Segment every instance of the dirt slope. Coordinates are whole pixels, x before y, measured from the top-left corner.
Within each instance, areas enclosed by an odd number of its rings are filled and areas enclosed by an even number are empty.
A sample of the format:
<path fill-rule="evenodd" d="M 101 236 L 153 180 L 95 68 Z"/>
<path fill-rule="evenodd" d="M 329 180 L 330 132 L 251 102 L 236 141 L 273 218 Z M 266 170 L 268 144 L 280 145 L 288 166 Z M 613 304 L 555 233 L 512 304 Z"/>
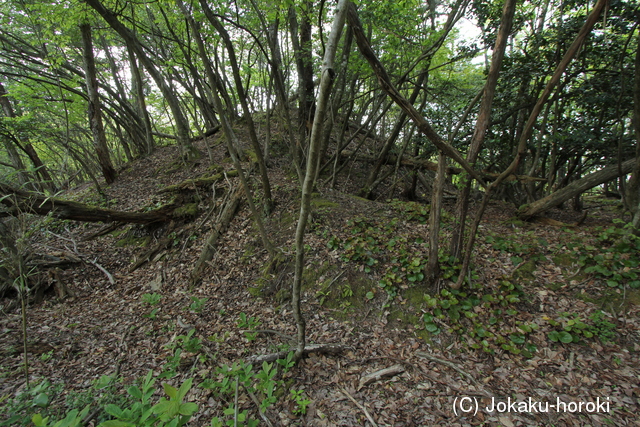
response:
<path fill-rule="evenodd" d="M 579 272 L 571 241 L 594 242 L 594 227 L 611 223 L 611 213 L 603 208 L 591 214 L 577 230 L 508 221 L 515 209 L 496 202 L 487 215 L 476 252 L 472 289 L 455 299 L 446 297 L 446 281 L 437 289 L 426 288 L 415 268 L 425 263 L 428 209 L 424 204 L 362 200 L 348 194 L 354 182 L 345 179 L 338 190 L 320 187 L 309 232 L 304 306 L 310 343 L 341 343 L 351 348 L 339 355 L 312 355 L 283 377 L 288 388 L 303 391 L 310 401 L 305 415 L 295 414 L 296 406 L 286 390 L 266 415 L 274 425 L 338 426 L 369 425 L 417 426 L 436 425 L 637 425 L 640 392 L 638 292 L 610 288 L 597 277 Z M 292 266 L 283 264 L 274 271 L 264 272 L 268 261 L 245 204 L 234 219 L 202 281 L 192 284 L 189 274 L 216 216 L 208 212 L 212 191 L 198 190 L 199 213 L 171 229 L 128 226 L 91 241 L 81 241 L 101 226 L 55 221 L 33 233 L 34 248 L 41 252 L 72 249 L 100 265 L 113 276 L 114 283 L 93 264 L 83 263 L 56 273 L 76 295 L 59 302 L 53 294 L 28 309 L 28 332 L 31 383 L 44 379 L 65 385 L 54 400 L 60 404 L 89 389 L 100 376 L 119 373 L 125 386 L 150 371 L 160 373 L 175 353 L 176 343 L 189 333 L 203 341 L 201 350 L 183 352 L 170 383 L 176 385 L 193 376 L 199 382 L 216 376 L 216 368 L 280 349 L 295 332 L 286 292 L 292 280 Z M 168 147 L 127 167 L 107 190 L 110 209 L 134 210 L 166 203 L 169 197 L 158 192 L 162 188 L 208 172 L 212 165 L 206 158 L 187 167 L 175 163 L 176 149 Z M 292 254 L 298 192 L 295 180 L 280 169 L 277 157 L 270 171 L 277 209 L 266 222 L 273 240 L 286 254 Z M 13 396 L 23 390 L 20 313 L 17 309 L 0 317 L 0 396 Z M 187 398 L 201 407 L 189 426 L 205 426 L 230 403 L 211 390 L 195 386 Z M 578 343 L 553 342 L 549 335 L 577 317 L 597 333 L 593 338 L 577 331 Z M 575 402 L 567 409 L 511 406 L 509 413 L 489 412 L 486 407 L 499 402 L 526 402 L 529 398 L 540 403 Z M 132 262 L 165 235 L 171 238 L 169 245 L 141 267 L 130 272 Z M 610 403 L 606 412 L 570 412 L 578 403 L 598 401 Z M 230 169 L 221 146 L 212 139 L 214 164 Z M 395 365 L 396 373 L 361 384 L 363 376 Z M 100 203 L 88 186 L 71 192 L 67 196 Z M 239 404 L 257 419 L 256 406 L 246 393 L 240 393 Z M 481 407 L 477 414 L 460 412 L 461 397 Z M 615 325 L 616 335 L 603 342 L 608 323 Z M 158 305 L 149 305 L 144 294 L 160 294 Z M 246 330 L 277 331 L 260 333 L 248 340 Z M 219 186 L 237 185 L 234 177 Z M 444 239 L 451 220 L 445 216 Z M 430 317 L 436 309 L 450 314 Z M 457 304 L 458 318 L 450 309 Z"/>

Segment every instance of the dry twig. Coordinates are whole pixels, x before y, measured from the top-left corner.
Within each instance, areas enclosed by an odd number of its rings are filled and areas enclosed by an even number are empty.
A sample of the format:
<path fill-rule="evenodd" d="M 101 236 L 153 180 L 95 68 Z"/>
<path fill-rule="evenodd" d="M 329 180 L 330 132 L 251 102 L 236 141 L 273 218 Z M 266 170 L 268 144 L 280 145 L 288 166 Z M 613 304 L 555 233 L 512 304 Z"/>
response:
<path fill-rule="evenodd" d="M 340 387 L 341 392 L 355 404 L 365 415 L 371 424 L 375 427 L 377 427 L 377 425 L 365 407 L 355 400 L 344 388 Z"/>

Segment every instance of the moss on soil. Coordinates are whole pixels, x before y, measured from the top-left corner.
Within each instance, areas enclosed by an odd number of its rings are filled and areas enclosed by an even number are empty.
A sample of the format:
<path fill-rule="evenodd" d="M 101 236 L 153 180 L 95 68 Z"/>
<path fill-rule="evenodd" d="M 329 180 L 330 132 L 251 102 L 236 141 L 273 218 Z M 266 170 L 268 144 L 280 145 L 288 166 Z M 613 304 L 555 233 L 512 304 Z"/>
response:
<path fill-rule="evenodd" d="M 151 236 L 137 237 L 131 234 L 128 234 L 122 239 L 116 242 L 115 245 L 117 247 L 136 246 L 141 247 L 146 247 L 150 244 L 151 240 Z"/>
<path fill-rule="evenodd" d="M 313 208 L 317 210 L 319 209 L 326 208 L 326 209 L 337 208 L 339 207 L 339 204 L 322 198 L 317 197 L 313 197 L 311 201 L 311 204 Z"/>
<path fill-rule="evenodd" d="M 532 283 L 535 279 L 534 272 L 536 270 L 536 266 L 535 261 L 527 261 L 522 264 L 513 272 L 512 276 L 512 280 L 517 283 L 521 285 L 528 285 Z"/>
<path fill-rule="evenodd" d="M 198 216 L 199 211 L 197 203 L 190 203 L 182 206 L 174 210 L 172 215 L 174 218 L 187 219 L 192 219 Z"/>
<path fill-rule="evenodd" d="M 586 292 L 579 291 L 575 293 L 575 297 L 580 300 L 594 304 L 604 311 L 614 314 L 627 311 L 633 306 L 640 305 L 640 289 L 627 289 L 624 291 L 619 288 L 610 288 L 603 284 L 602 292 L 597 295 L 592 295 Z"/>

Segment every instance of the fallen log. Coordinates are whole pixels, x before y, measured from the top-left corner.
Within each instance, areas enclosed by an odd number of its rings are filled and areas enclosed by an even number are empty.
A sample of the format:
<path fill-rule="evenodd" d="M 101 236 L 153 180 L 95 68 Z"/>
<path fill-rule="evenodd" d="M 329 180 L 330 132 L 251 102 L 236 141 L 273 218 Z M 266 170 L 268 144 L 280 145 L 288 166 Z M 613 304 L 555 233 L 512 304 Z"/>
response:
<path fill-rule="evenodd" d="M 196 262 L 192 271 L 191 276 L 193 282 L 197 281 L 201 276 L 207 264 L 214 256 L 217 242 L 228 228 L 231 221 L 234 217 L 244 193 L 243 187 L 237 187 L 228 201 L 222 209 L 219 219 L 208 237 L 199 259 Z"/>
<path fill-rule="evenodd" d="M 7 212 L 3 212 L 4 216 L 16 216 L 22 213 L 27 213 L 39 215 L 46 215 L 50 214 L 56 218 L 74 220 L 86 222 L 104 222 L 117 221 L 128 223 L 148 224 L 167 221 L 172 219 L 172 213 L 179 206 L 175 204 L 169 204 L 148 212 L 128 212 L 105 209 L 81 203 L 50 197 L 46 197 L 40 194 L 17 189 L 0 182 L 0 202 L 8 208 Z"/>
<path fill-rule="evenodd" d="M 519 209 L 518 217 L 523 220 L 528 220 L 588 190 L 625 174 L 631 173 L 637 159 L 631 159 L 624 162 L 620 165 L 610 165 L 600 170 L 587 175 L 582 178 L 577 180 L 548 196 L 529 204 L 521 206 Z"/>
<path fill-rule="evenodd" d="M 424 159 L 419 159 L 404 155 L 400 160 L 400 165 L 405 166 L 437 171 L 438 164 Z M 539 182 L 547 180 L 545 178 L 541 178 L 523 175 L 511 175 L 504 181 L 518 181 L 522 182 L 539 181 Z M 483 171 L 477 171 L 483 179 L 490 181 L 496 178 L 501 174 Z M 355 157 L 360 160 L 370 162 L 374 162 L 378 159 L 374 156 L 361 153 Z M 463 169 L 451 166 L 446 167 L 446 173 L 450 175 L 456 175 L 462 173 Z M 397 161 L 397 156 L 393 154 L 388 154 L 385 159 L 385 164 L 395 165 Z M 349 158 L 354 154 L 352 151 L 344 150 L 341 153 L 341 157 Z"/>
<path fill-rule="evenodd" d="M 152 248 L 146 251 L 141 255 L 137 259 L 130 267 L 128 271 L 131 273 L 146 263 L 152 261 L 156 255 L 161 251 L 168 247 L 172 240 L 168 237 L 164 237 L 157 242 Z"/>
<path fill-rule="evenodd" d="M 232 170 L 225 172 L 216 174 L 211 176 L 207 176 L 198 178 L 188 179 L 179 183 L 174 185 L 168 186 L 160 190 L 159 193 L 163 193 L 180 191 L 188 189 L 195 189 L 199 187 L 208 187 L 216 183 L 221 181 L 227 177 L 238 177 L 238 170 Z"/>

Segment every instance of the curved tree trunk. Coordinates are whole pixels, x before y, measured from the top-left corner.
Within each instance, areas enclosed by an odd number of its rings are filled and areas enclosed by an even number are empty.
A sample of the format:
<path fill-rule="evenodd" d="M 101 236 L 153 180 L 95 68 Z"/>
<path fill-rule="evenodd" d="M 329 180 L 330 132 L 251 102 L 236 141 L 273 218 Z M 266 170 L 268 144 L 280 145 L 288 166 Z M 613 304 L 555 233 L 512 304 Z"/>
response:
<path fill-rule="evenodd" d="M 42 181 L 42 187 L 51 193 L 55 193 L 55 185 L 49 172 L 31 143 L 25 136 L 21 141 L 14 141 L 28 156 L 36 172 L 40 177 Z M 0 84 L 0 104 L 6 117 L 15 119 L 16 115 L 7 93 L 1 82 Z M 14 157 L 14 153 L 11 152 L 12 146 L 7 147 L 8 153 L 13 161 Z M 17 165 L 19 167 L 21 163 L 20 161 Z"/>
<path fill-rule="evenodd" d="M 368 40 L 365 34 L 358 16 L 356 6 L 350 2 L 347 14 L 347 18 L 353 30 L 355 38 L 362 55 L 369 63 L 376 76 L 381 87 L 394 102 L 407 113 L 410 118 L 415 122 L 417 127 L 439 150 L 459 164 L 474 178 L 484 187 L 486 186 L 479 173 L 475 171 L 459 152 L 440 136 L 427 121 L 407 99 L 403 97 L 391 82 L 390 77 L 372 49 Z"/>
<path fill-rule="evenodd" d="M 493 100 L 502 63 L 509 35 L 511 31 L 516 4 L 515 0 L 508 0 L 504 4 L 500 26 L 492 55 L 491 65 L 485 86 L 474 132 L 467 155 L 467 159 L 471 164 L 475 164 L 489 126 Z M 465 177 L 456 205 L 456 223 L 451 241 L 450 250 L 451 255 L 456 258 L 460 257 L 465 235 L 466 221 L 469 205 L 469 199 L 472 181 Z"/>
<path fill-rule="evenodd" d="M 219 33 L 222 38 L 228 53 L 235 84 L 248 128 L 250 139 L 257 161 L 260 173 L 265 200 L 264 205 L 267 214 L 270 214 L 273 208 L 273 199 L 271 193 L 271 189 L 262 149 L 259 142 L 252 115 L 247 99 L 247 94 L 244 88 L 242 81 L 234 47 L 231 38 L 219 19 L 215 16 L 205 0 L 201 0 L 200 3 L 204 11 L 207 18 Z"/>
<path fill-rule="evenodd" d="M 582 178 L 577 180 L 557 191 L 535 202 L 521 207 L 518 214 L 519 218 L 526 220 L 541 214 L 547 210 L 560 204 L 590 189 L 621 176 L 632 172 L 636 163 L 636 159 L 632 159 L 624 162 L 620 166 L 612 165 L 593 173 L 587 175 Z"/>
<path fill-rule="evenodd" d="M 176 125 L 177 141 L 182 157 L 186 160 L 197 158 L 201 155 L 191 143 L 189 126 L 186 119 L 183 114 L 179 99 L 163 77 L 145 51 L 141 43 L 131 30 L 124 26 L 118 19 L 114 13 L 109 10 L 98 0 L 86 0 L 84 1 L 104 18 L 104 19 L 125 41 L 129 45 L 154 81 L 164 96 L 171 110 Z"/>
<path fill-rule="evenodd" d="M 487 187 L 480 207 L 477 211 L 473 222 L 471 226 L 460 273 L 454 287 L 459 288 L 464 281 L 471 261 L 471 254 L 475 241 L 477 230 L 489 200 L 494 190 L 508 177 L 515 173 L 526 152 L 527 144 L 533 132 L 536 121 L 544 105 L 550 97 L 553 90 L 560 80 L 569 64 L 582 46 L 609 0 L 599 0 L 593 9 L 571 45 L 556 68 L 530 114 L 519 138 L 516 156 L 508 167 Z"/>
<path fill-rule="evenodd" d="M 83 59 L 84 63 L 87 92 L 89 100 L 88 105 L 88 113 L 89 123 L 92 133 L 94 147 L 101 170 L 107 184 L 114 183 L 116 176 L 116 172 L 111 161 L 107 145 L 106 136 L 102 119 L 101 105 L 97 87 L 97 80 L 96 69 L 93 51 L 93 44 L 90 24 L 80 24 L 83 46 Z"/>

